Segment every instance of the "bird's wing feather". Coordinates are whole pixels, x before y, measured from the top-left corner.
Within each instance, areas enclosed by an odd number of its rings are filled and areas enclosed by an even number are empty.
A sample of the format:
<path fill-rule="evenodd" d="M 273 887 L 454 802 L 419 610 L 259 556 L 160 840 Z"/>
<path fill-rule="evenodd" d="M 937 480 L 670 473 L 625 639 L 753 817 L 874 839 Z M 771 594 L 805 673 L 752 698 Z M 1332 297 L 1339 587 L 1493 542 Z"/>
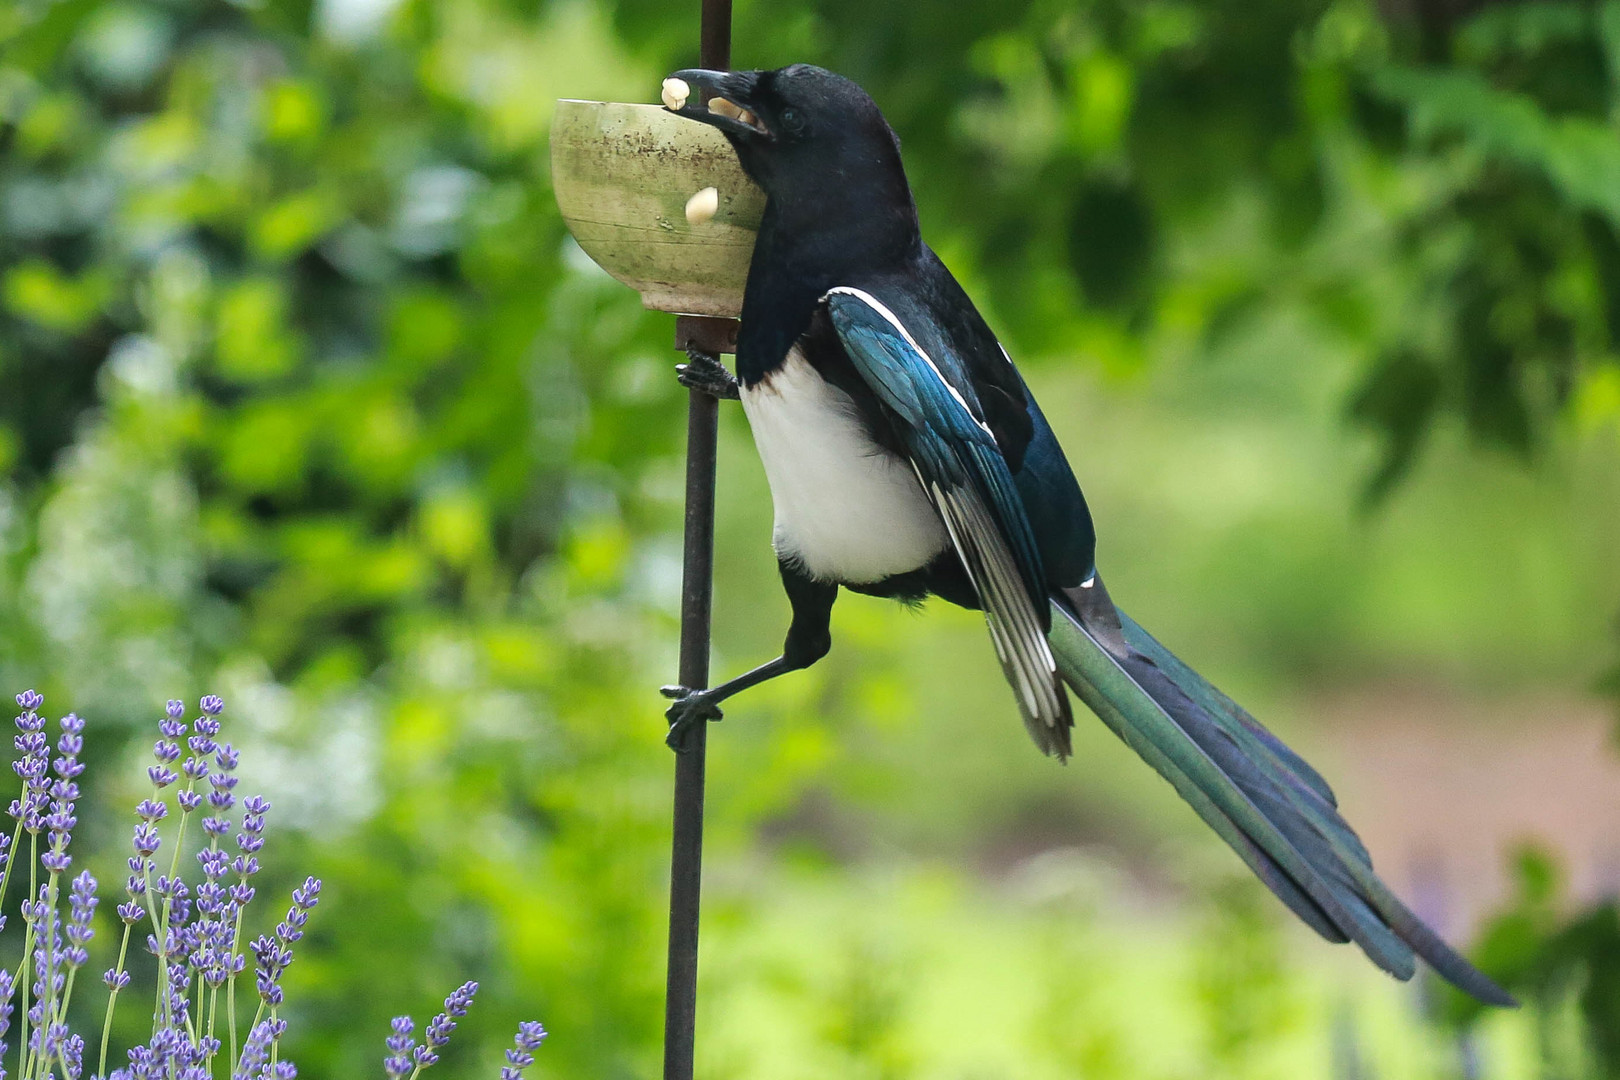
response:
<path fill-rule="evenodd" d="M 1041 557 L 1017 490 L 995 438 L 976 406 L 971 385 L 955 386 L 891 308 L 863 289 L 835 288 L 825 296 L 830 321 L 856 370 L 891 414 L 919 480 L 936 507 L 978 593 L 996 649 L 1032 737 L 1044 752 L 1067 756 L 1072 719 L 1046 635 L 1050 617 Z M 960 366 L 941 356 L 953 373 Z"/>

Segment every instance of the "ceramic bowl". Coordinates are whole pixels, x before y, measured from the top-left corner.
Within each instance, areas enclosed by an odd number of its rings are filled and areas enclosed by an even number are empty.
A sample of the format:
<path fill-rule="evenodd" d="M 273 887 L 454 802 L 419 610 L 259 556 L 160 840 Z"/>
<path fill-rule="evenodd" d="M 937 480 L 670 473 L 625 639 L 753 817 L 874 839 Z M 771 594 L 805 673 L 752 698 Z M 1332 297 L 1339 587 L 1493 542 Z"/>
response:
<path fill-rule="evenodd" d="M 715 128 L 677 116 L 659 105 L 560 100 L 551 129 L 551 166 L 555 195 L 563 218 L 580 247 L 612 276 L 637 290 L 648 308 L 682 314 L 737 317 L 765 195 L 744 176 L 729 143 Z M 711 185 L 719 191 L 719 209 L 711 221 L 689 224 L 683 209 L 692 194 Z"/>

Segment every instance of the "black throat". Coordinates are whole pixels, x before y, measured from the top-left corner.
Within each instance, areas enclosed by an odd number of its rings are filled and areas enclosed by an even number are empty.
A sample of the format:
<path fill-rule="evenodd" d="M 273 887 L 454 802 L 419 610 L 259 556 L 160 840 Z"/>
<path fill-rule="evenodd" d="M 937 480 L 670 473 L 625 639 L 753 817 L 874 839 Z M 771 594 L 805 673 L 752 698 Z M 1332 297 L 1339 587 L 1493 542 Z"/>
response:
<path fill-rule="evenodd" d="M 744 295 L 736 363 L 737 375 L 745 386 L 758 382 L 779 367 L 808 326 L 819 299 L 838 285 L 858 286 L 905 267 L 920 256 L 922 246 L 914 204 L 901 173 L 898 191 L 873 191 L 869 186 L 802 199 L 773 197 L 768 200 L 756 242 Z"/>

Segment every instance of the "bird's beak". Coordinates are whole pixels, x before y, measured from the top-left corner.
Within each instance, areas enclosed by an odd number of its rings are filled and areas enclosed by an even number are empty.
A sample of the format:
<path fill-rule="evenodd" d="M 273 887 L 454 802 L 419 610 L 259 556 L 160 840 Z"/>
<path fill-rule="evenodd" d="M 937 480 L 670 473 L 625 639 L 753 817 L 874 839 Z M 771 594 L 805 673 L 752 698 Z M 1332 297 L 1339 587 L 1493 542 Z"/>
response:
<path fill-rule="evenodd" d="M 758 79 L 758 72 L 725 72 L 706 69 L 685 69 L 673 73 L 671 78 L 681 80 L 695 91 L 707 91 L 710 96 L 706 104 L 699 94 L 672 112 L 711 125 L 728 134 L 746 138 L 761 136 L 770 137 L 771 133 L 751 109 L 751 96 Z"/>

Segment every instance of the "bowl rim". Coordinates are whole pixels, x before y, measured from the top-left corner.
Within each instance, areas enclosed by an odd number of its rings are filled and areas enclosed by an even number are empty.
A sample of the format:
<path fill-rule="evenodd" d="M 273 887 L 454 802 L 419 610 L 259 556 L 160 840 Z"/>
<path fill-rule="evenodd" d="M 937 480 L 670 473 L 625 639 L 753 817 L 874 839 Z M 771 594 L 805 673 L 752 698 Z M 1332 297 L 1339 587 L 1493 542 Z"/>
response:
<path fill-rule="evenodd" d="M 641 109 L 654 109 L 674 116 L 678 115 L 661 104 L 644 102 L 625 102 L 590 99 L 560 98 L 555 100 L 558 105 L 586 105 L 627 107 Z"/>

